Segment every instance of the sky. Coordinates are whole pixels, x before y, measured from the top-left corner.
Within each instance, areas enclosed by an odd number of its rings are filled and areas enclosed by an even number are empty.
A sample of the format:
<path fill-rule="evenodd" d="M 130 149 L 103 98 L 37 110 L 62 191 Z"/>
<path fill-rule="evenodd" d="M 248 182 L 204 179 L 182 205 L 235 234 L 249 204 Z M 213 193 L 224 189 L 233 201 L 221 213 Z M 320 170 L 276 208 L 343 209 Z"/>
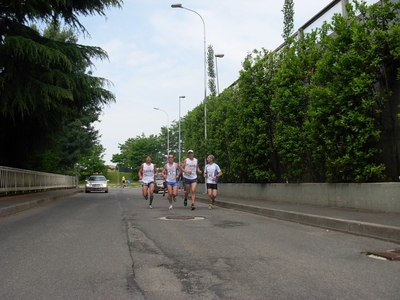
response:
<path fill-rule="evenodd" d="M 203 24 L 199 16 L 188 10 L 170 7 L 176 2 L 164 0 L 125 0 L 122 9 L 114 8 L 106 11 L 106 16 L 86 17 L 79 19 L 90 35 L 79 39 L 80 44 L 97 46 L 108 52 L 109 60 L 95 62 L 94 76 L 106 78 L 113 83 L 108 89 L 116 95 L 116 102 L 104 107 L 99 123 L 95 125 L 101 136 L 100 142 L 106 150 L 104 158 L 107 164 L 111 164 L 112 155 L 120 152 L 118 145 L 123 143 L 128 139 L 143 135 L 159 135 L 162 127 L 179 120 L 179 106 L 181 118 L 202 102 L 204 97 L 204 33 Z M 220 92 L 237 80 L 245 57 L 255 49 L 275 50 L 283 41 L 283 1 L 268 0 L 186 0 L 180 4 L 202 15 L 205 25 L 206 46 L 212 45 L 216 54 L 225 54 L 217 60 L 219 88 Z M 296 30 L 330 3 L 330 0 L 294 0 L 294 30 Z M 162 111 L 153 109 L 158 106 Z M 186 97 L 179 101 L 179 96 Z"/>

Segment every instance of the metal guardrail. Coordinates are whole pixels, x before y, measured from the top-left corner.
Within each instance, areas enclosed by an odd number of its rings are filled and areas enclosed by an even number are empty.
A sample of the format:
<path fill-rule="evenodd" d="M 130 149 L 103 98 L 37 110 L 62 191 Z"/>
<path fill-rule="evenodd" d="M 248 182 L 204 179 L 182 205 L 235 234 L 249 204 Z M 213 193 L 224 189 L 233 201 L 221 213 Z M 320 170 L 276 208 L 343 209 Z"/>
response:
<path fill-rule="evenodd" d="M 75 176 L 70 176 L 27 170 L 14 168 L 4 167 L 0 166 L 0 193 L 10 193 L 25 192 L 43 190 L 65 188 L 73 188 L 77 187 L 77 181 Z"/>

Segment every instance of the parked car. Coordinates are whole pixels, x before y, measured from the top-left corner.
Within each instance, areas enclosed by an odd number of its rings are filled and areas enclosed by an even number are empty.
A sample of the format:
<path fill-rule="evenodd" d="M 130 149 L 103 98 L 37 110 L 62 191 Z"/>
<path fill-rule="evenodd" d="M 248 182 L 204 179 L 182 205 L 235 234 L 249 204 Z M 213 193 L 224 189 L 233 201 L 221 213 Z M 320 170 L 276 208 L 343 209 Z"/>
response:
<path fill-rule="evenodd" d="M 108 184 L 109 180 L 107 180 L 105 176 L 101 175 L 92 175 L 86 180 L 85 189 L 85 193 L 88 193 L 94 191 L 103 191 L 106 193 L 108 193 Z"/>
<path fill-rule="evenodd" d="M 159 193 L 161 190 L 161 193 L 164 189 L 164 181 L 162 175 L 163 174 L 157 174 L 159 175 L 155 176 L 155 182 L 154 191 L 155 193 Z"/>

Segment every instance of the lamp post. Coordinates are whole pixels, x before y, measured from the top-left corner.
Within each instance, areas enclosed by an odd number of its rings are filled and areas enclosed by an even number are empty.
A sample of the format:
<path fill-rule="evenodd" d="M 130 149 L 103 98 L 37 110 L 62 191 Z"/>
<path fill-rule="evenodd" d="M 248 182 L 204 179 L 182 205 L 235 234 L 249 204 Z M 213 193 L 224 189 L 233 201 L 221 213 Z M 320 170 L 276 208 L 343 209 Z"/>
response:
<path fill-rule="evenodd" d="M 181 99 L 186 97 L 184 96 L 179 96 L 179 136 L 178 140 L 179 139 L 178 143 L 179 153 L 179 167 L 181 164 Z"/>
<path fill-rule="evenodd" d="M 169 146 L 169 117 L 168 113 L 164 110 L 163 110 L 158 107 L 154 107 L 152 108 L 156 110 L 163 111 L 167 116 L 167 158 L 168 156 L 170 151 Z"/>
<path fill-rule="evenodd" d="M 219 96 L 219 84 L 218 71 L 217 58 L 223 58 L 224 56 L 224 54 L 215 54 L 216 71 L 217 85 L 217 92 Z"/>
<path fill-rule="evenodd" d="M 204 20 L 201 15 L 197 12 L 195 11 L 182 6 L 182 4 L 178 3 L 180 4 L 172 4 L 171 7 L 174 8 L 179 8 L 187 10 L 192 12 L 198 15 L 202 21 L 203 25 L 204 43 L 204 133 L 205 143 L 207 143 L 207 110 L 206 106 L 207 96 L 207 80 L 206 75 L 207 77 L 206 70 L 207 66 L 206 51 L 206 37 L 205 24 Z M 206 161 L 205 159 L 205 163 L 206 165 Z"/>

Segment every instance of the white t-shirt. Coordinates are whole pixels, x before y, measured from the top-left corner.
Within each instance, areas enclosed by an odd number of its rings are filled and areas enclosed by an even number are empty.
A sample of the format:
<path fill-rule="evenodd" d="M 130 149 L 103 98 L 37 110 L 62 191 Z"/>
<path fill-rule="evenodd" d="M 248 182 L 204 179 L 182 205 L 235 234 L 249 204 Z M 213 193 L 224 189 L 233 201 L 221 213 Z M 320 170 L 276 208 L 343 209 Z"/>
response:
<path fill-rule="evenodd" d="M 192 171 L 192 173 L 190 174 L 185 173 L 187 172 L 183 172 L 183 177 L 190 180 L 197 179 L 197 172 L 198 160 L 195 158 L 192 160 L 186 157 L 184 167 L 185 171 Z"/>
<path fill-rule="evenodd" d="M 148 165 L 145 163 L 143 163 L 143 173 L 142 180 L 145 184 L 146 183 L 154 182 L 154 175 L 155 177 L 154 170 L 154 164 L 152 163 L 149 165 Z"/>
<path fill-rule="evenodd" d="M 211 164 L 207 164 L 205 169 L 206 177 L 206 183 L 213 184 L 217 184 L 218 182 L 218 178 L 214 178 L 216 179 L 214 180 L 211 179 L 218 174 L 221 170 L 219 166 L 215 163 Z"/>
<path fill-rule="evenodd" d="M 167 163 L 164 168 L 165 169 L 167 174 L 166 181 L 172 183 L 177 182 L 177 178 L 176 177 L 178 174 L 178 165 L 175 163 L 174 162 L 171 166 L 169 163 Z"/>

